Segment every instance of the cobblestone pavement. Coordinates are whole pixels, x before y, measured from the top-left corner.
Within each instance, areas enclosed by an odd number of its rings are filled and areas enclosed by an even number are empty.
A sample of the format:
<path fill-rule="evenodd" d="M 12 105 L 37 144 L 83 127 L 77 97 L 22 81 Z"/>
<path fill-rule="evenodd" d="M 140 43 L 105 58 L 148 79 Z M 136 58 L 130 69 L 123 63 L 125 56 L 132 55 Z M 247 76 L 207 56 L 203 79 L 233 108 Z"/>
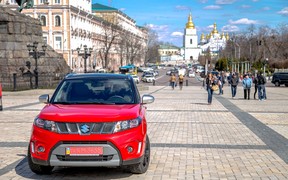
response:
<path fill-rule="evenodd" d="M 251 100 L 243 100 L 243 90 L 239 86 L 236 99 L 231 99 L 231 92 L 228 86 L 224 86 L 224 95 L 213 95 L 212 105 L 207 105 L 207 93 L 201 86 L 184 86 L 182 92 L 178 88 L 174 90 L 166 86 L 150 86 L 149 90 L 141 91 L 141 94 L 149 93 L 155 96 L 155 102 L 148 105 L 148 133 L 151 143 L 151 159 L 149 169 L 145 174 L 139 175 L 130 174 L 116 168 L 55 168 L 52 175 L 39 176 L 31 172 L 28 166 L 26 157 L 28 140 L 30 135 L 33 119 L 44 105 L 38 102 L 38 95 L 47 93 L 51 94 L 53 90 L 34 90 L 18 92 L 3 92 L 3 99 L 4 110 L 0 112 L 1 135 L 0 140 L 0 179 L 131 179 L 164 179 L 265 179 L 288 179 L 288 95 L 288 88 L 282 87 L 266 87 L 268 100 L 264 101 L 254 100 L 251 92 Z"/>

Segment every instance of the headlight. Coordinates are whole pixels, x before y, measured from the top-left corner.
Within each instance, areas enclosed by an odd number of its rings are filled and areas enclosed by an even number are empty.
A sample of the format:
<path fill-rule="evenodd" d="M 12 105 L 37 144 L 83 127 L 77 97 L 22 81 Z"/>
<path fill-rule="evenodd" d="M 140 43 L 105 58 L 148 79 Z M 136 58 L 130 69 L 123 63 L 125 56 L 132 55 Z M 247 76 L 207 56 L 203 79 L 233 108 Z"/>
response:
<path fill-rule="evenodd" d="M 136 127 L 140 125 L 142 121 L 142 118 L 138 117 L 138 118 L 130 120 L 122 121 L 117 122 L 115 126 L 115 128 L 113 132 L 114 133 L 129 129 Z"/>
<path fill-rule="evenodd" d="M 56 125 L 54 121 L 50 121 L 41 119 L 38 117 L 36 117 L 34 121 L 34 125 L 40 128 L 53 132 L 57 132 L 57 130 Z"/>

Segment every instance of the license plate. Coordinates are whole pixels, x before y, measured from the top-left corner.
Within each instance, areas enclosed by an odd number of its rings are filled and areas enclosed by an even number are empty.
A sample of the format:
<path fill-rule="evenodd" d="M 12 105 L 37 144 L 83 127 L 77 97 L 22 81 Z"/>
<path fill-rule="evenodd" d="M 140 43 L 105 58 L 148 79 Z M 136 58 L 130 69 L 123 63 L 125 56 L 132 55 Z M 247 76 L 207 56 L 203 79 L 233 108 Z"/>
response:
<path fill-rule="evenodd" d="M 67 147 L 66 150 L 66 155 L 75 156 L 96 156 L 103 155 L 103 147 L 93 147 L 85 146 L 83 147 Z"/>

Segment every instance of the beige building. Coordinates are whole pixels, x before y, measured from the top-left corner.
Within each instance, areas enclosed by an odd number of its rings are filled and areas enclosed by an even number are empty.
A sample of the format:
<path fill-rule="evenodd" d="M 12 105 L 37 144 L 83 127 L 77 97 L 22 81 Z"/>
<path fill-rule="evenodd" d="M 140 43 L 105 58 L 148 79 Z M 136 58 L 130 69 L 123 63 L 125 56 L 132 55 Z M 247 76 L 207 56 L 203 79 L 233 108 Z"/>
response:
<path fill-rule="evenodd" d="M 113 12 L 113 17 L 116 17 L 118 24 L 122 29 L 117 29 L 118 32 L 123 32 L 123 30 L 133 35 L 134 39 L 140 39 L 143 51 L 146 47 L 147 32 L 137 26 L 134 20 L 120 11 L 116 9 L 113 11 L 98 12 L 98 8 L 94 8 L 92 14 L 92 0 L 34 0 L 34 6 L 30 9 L 23 9 L 21 13 L 31 16 L 40 20 L 43 27 L 43 40 L 59 53 L 62 53 L 67 63 L 74 72 L 83 72 L 85 67 L 87 71 L 91 71 L 93 68 L 102 68 L 105 64 L 103 59 L 105 51 L 109 60 L 106 68 L 113 70 L 117 70 L 121 63 L 125 63 L 120 52 L 120 37 L 117 36 L 110 47 L 109 51 L 106 51 L 107 49 L 105 42 L 106 32 L 111 26 L 112 22 L 107 19 Z M 89 48 L 92 48 L 91 55 L 87 57 L 86 66 L 84 58 L 77 53 L 77 48 L 81 48 L 80 53 L 84 54 L 84 44 Z M 3 0 L 0 4 L 15 10 L 19 7 L 18 6 L 15 0 Z M 144 57 L 136 59 L 139 64 L 144 63 Z M 111 7 L 103 6 L 104 8 L 108 9 Z"/>

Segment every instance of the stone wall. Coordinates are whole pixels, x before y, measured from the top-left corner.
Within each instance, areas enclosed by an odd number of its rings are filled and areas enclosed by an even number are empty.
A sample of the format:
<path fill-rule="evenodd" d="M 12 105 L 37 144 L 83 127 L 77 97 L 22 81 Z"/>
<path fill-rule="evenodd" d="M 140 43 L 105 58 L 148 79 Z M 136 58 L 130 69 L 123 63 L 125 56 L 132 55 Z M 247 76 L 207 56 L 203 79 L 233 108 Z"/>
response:
<path fill-rule="evenodd" d="M 33 44 L 34 41 L 38 42 L 38 50 L 42 50 L 43 41 L 42 32 L 42 28 L 39 20 L 30 17 L 15 11 L 0 6 L 0 82 L 4 89 L 13 89 L 13 73 L 16 80 L 17 89 L 29 89 L 31 84 L 31 77 L 33 84 L 35 82 L 33 74 L 33 70 L 35 69 L 35 59 L 29 55 L 28 51 L 27 44 Z M 61 79 L 64 76 L 71 71 L 62 55 L 56 52 L 48 45 L 45 55 L 40 57 L 38 60 L 38 67 L 39 79 L 38 84 L 39 88 L 44 87 L 55 86 Z M 26 65 L 26 61 L 30 61 L 31 65 L 30 70 Z M 30 74 L 26 72 L 32 72 Z"/>

